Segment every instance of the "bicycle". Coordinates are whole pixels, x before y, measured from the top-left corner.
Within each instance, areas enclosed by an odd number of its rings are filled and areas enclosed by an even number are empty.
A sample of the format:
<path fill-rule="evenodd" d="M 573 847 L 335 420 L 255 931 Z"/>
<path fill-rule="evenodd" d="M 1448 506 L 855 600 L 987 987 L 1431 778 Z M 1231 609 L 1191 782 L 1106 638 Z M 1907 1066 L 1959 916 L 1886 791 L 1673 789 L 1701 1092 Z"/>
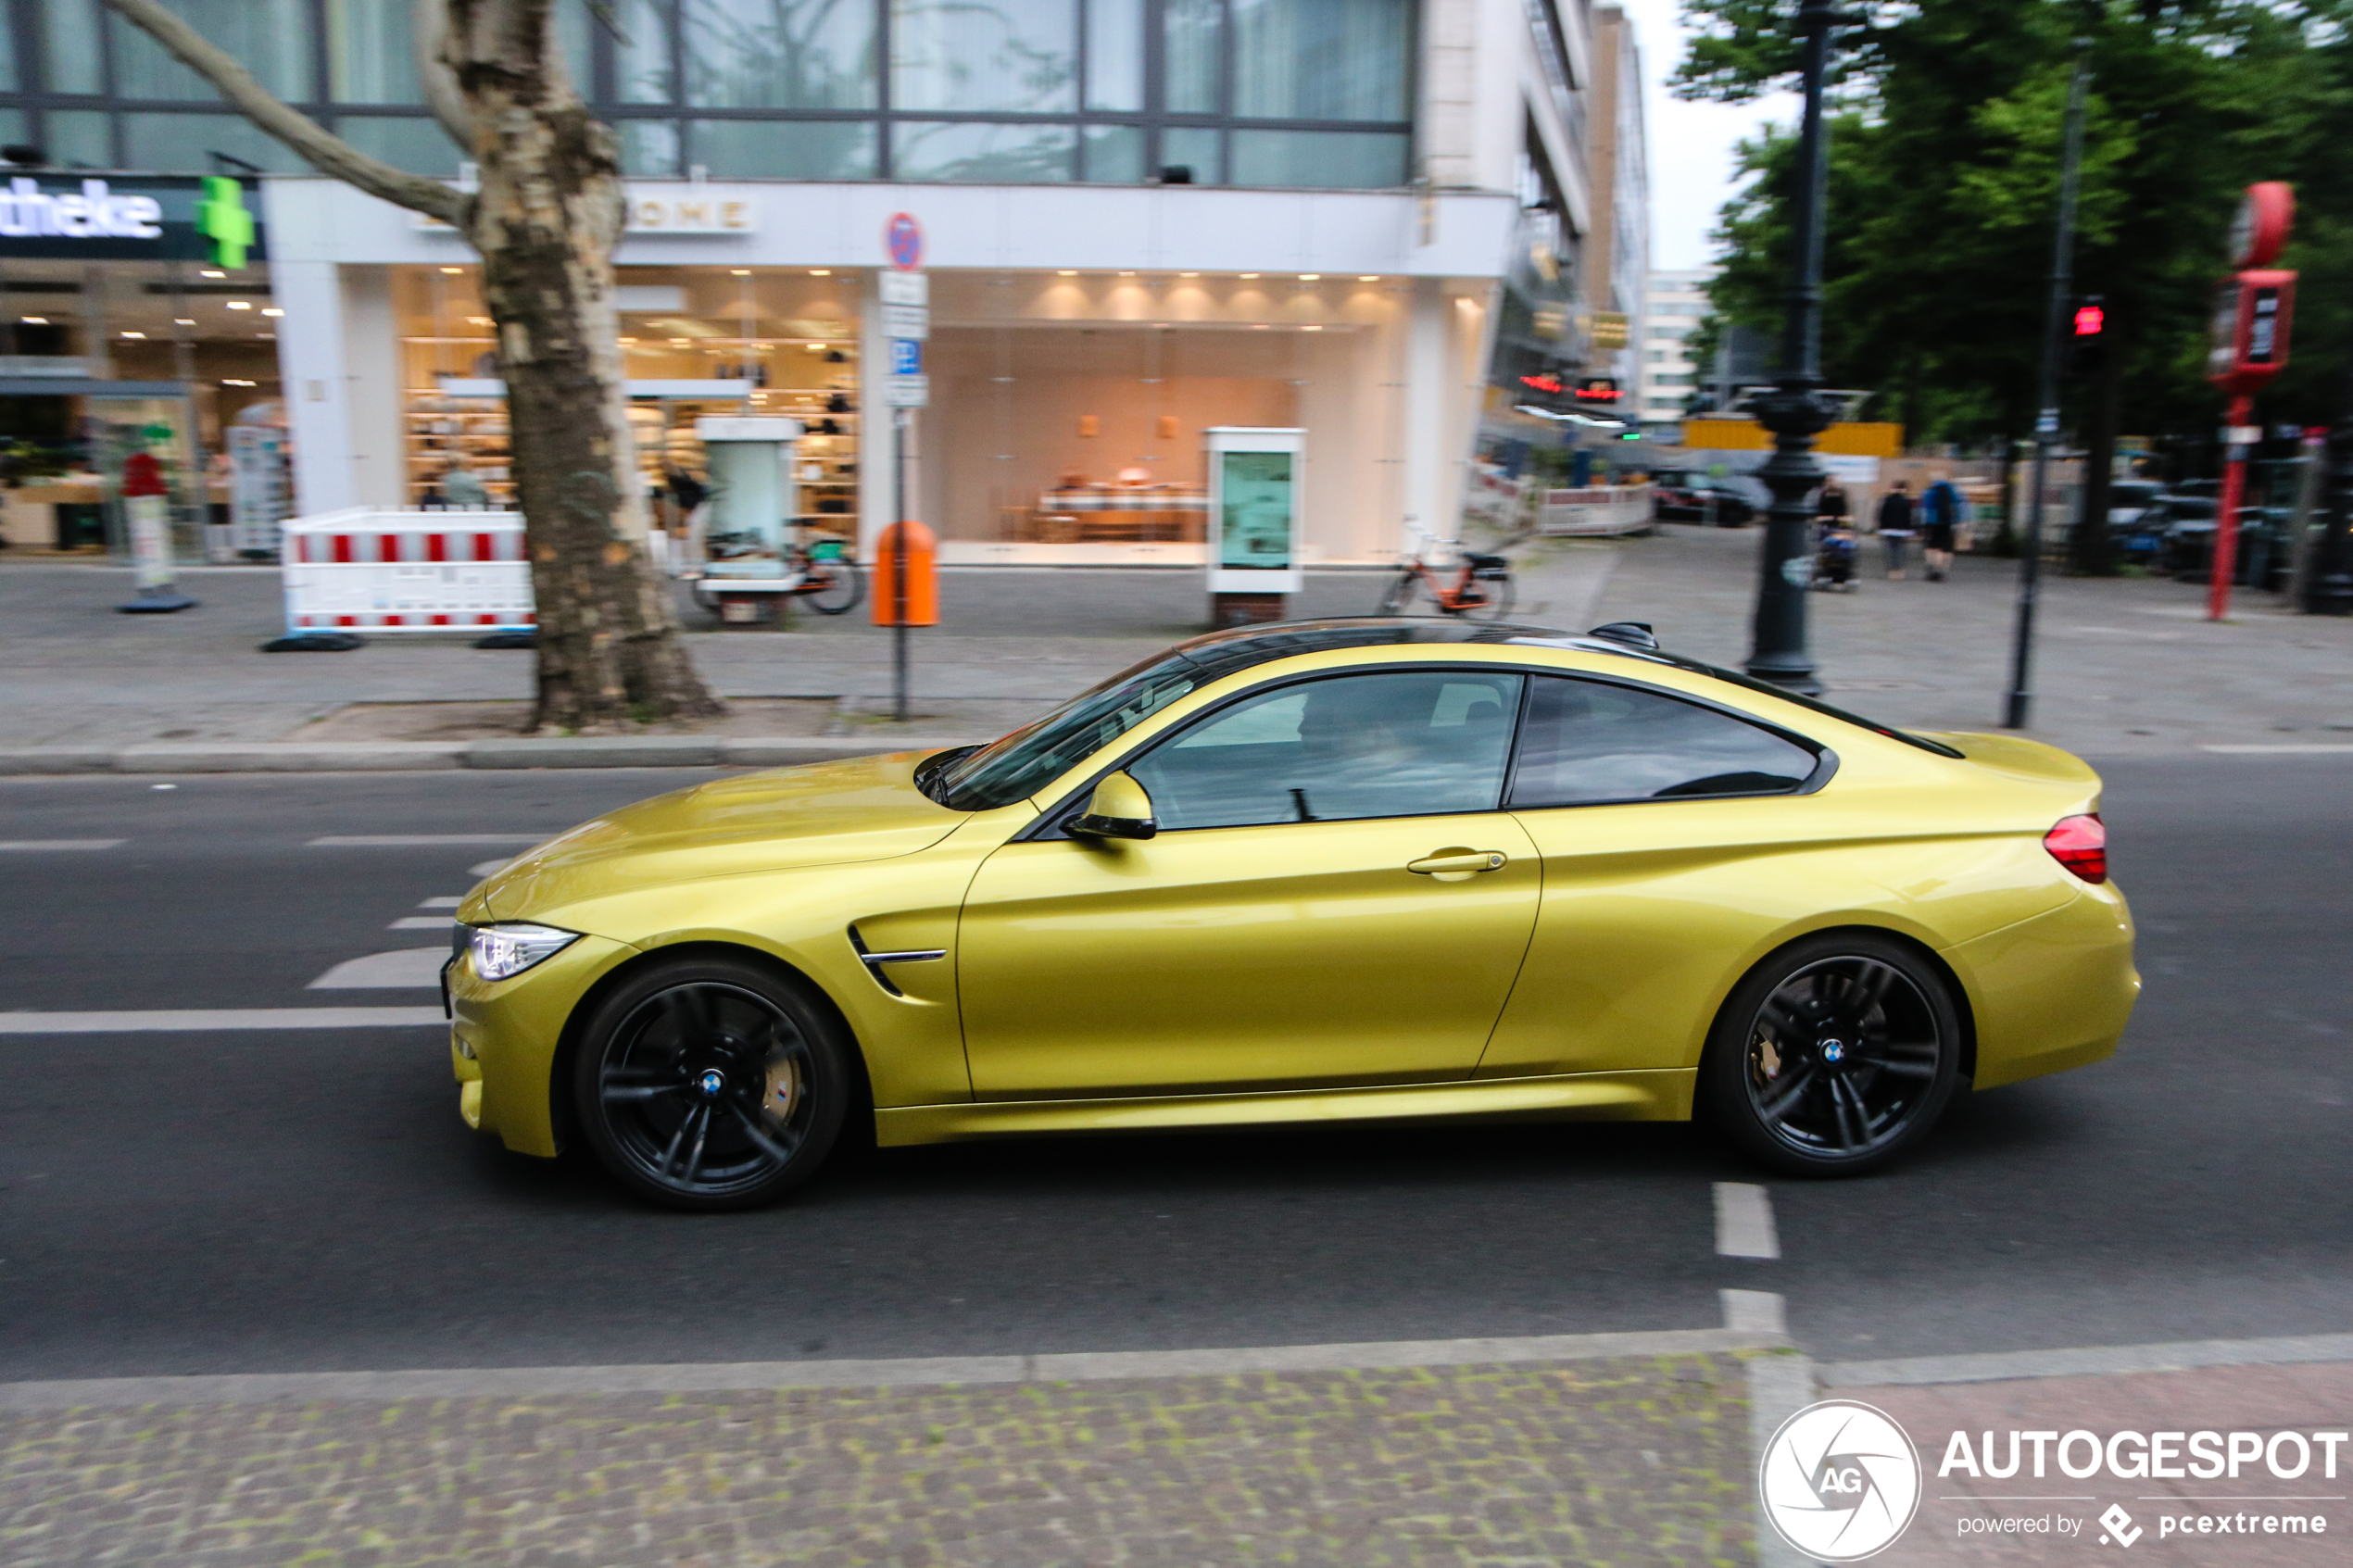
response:
<path fill-rule="evenodd" d="M 846 613 L 860 604 L 864 587 L 861 573 L 843 539 L 824 536 L 805 548 L 797 546 L 787 553 L 787 571 L 799 574 L 801 580 L 789 591 L 813 611 L 829 616 Z"/>
<path fill-rule="evenodd" d="M 1508 558 L 1502 556 L 1466 551 L 1451 583 L 1429 568 L 1418 555 L 1408 556 L 1380 602 L 1378 613 L 1384 615 L 1417 614 L 1416 604 L 1426 595 L 1437 614 L 1498 621 L 1509 613 L 1516 592 Z"/>

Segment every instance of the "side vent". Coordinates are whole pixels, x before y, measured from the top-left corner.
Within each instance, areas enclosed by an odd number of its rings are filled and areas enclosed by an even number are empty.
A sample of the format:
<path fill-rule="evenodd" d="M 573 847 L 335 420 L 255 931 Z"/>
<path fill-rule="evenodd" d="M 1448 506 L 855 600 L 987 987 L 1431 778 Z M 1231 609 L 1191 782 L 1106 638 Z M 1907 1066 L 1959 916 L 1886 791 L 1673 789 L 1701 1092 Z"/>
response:
<path fill-rule="evenodd" d="M 904 997 L 904 993 L 891 979 L 883 966 L 893 963 L 937 960 L 946 957 L 946 949 L 913 949 L 875 952 L 869 949 L 854 924 L 848 928 L 848 937 L 858 959 L 876 983 L 887 994 L 895 997 Z"/>

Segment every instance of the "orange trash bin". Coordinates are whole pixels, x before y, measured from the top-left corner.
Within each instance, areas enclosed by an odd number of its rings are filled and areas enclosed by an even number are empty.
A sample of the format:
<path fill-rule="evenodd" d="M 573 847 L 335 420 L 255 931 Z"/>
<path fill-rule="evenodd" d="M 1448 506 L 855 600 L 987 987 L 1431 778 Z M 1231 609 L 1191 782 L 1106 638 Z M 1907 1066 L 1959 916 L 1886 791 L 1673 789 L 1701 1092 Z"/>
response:
<path fill-rule="evenodd" d="M 930 626 L 938 624 L 936 534 L 923 523 L 912 521 L 889 526 L 878 536 L 872 596 L 872 622 L 881 626 Z M 897 614 L 897 557 L 902 533 L 907 543 L 906 612 L 903 620 Z"/>

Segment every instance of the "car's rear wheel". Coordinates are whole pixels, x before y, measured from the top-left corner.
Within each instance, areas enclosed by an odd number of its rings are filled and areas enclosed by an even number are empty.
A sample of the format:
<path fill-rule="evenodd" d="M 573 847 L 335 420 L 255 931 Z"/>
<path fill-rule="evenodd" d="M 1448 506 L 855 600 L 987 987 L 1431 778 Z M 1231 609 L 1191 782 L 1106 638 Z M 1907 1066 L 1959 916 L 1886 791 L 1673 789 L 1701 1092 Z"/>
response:
<path fill-rule="evenodd" d="M 856 1084 L 839 1025 L 796 984 L 756 964 L 721 958 L 688 958 L 646 970 L 603 999 L 585 1032 L 575 1065 L 574 1101 L 585 1139 L 608 1172 L 636 1194 L 671 1208 L 707 1211 L 746 1209 L 774 1199 L 813 1174 L 837 1140 Z"/>
<path fill-rule="evenodd" d="M 1755 1160 L 1798 1174 L 1848 1175 L 1878 1168 L 1927 1135 L 1951 1098 L 1957 1083 L 1962 1029 L 1945 979 L 1904 944 L 1866 933 L 1834 933 L 1795 943 L 1759 966 L 1736 987 L 1719 1014 L 1703 1063 L 1703 1094 L 1730 1138 Z"/>

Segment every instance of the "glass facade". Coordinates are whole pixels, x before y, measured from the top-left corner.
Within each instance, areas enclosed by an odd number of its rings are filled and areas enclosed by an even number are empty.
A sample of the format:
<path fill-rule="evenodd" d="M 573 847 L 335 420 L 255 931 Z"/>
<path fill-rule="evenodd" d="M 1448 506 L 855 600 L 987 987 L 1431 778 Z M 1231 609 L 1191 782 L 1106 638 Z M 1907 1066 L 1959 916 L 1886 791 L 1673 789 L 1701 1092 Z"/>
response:
<path fill-rule="evenodd" d="M 585 97 L 619 132 L 631 175 L 1009 182 L 1139 182 L 1151 178 L 1257 186 L 1394 188 L 1409 179 L 1417 6 L 1403 0 L 617 0 L 595 17 L 585 0 L 557 0 L 567 59 Z M 209 88 L 98 0 L 0 0 L 0 83 L 29 138 L 62 165 L 209 173 L 215 151 L 270 171 L 297 171 L 301 161 L 219 104 Z M 268 88 L 368 151 L 422 173 L 453 175 L 460 153 L 424 114 L 409 36 L 410 0 L 170 0 L 200 31 L 241 59 Z"/>

